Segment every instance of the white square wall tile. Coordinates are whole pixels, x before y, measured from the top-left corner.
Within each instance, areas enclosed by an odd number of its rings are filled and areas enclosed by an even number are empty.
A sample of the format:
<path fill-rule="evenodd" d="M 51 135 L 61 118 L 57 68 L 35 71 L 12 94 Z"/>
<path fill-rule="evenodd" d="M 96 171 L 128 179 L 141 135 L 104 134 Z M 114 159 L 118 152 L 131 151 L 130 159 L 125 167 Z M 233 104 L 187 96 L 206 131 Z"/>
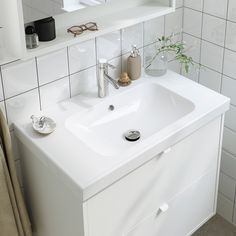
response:
<path fill-rule="evenodd" d="M 42 110 L 52 106 L 61 101 L 69 98 L 70 97 L 69 78 L 70 77 L 66 77 L 62 79 L 61 79 L 46 85 L 40 87 L 40 94 Z"/>
<path fill-rule="evenodd" d="M 180 74 L 181 70 L 181 66 L 179 62 L 175 60 L 168 62 L 168 69 L 169 69 L 179 74 Z"/>
<path fill-rule="evenodd" d="M 122 54 L 124 54 L 131 51 L 132 49 L 132 45 L 136 45 L 138 49 L 139 48 L 143 47 L 143 23 L 141 23 L 130 27 L 122 29 L 121 31 L 122 33 Z"/>
<path fill-rule="evenodd" d="M 210 68 L 221 73 L 222 71 L 223 57 L 224 49 L 221 47 L 211 43 L 204 41 L 202 41 L 201 54 L 201 64 Z"/>
<path fill-rule="evenodd" d="M 220 92 L 221 84 L 221 74 L 212 70 L 203 67 L 200 71 L 200 76 L 199 83 L 209 88 L 218 92 Z"/>
<path fill-rule="evenodd" d="M 156 40 L 157 42 L 157 38 L 159 38 L 164 35 L 164 16 L 163 16 L 161 17 L 160 17 L 144 22 L 144 46 L 148 46 L 147 45 L 155 42 Z"/>
<path fill-rule="evenodd" d="M 200 38 L 201 38 L 201 31 L 202 13 L 191 9 L 185 8 L 184 9 L 184 32 Z"/>
<path fill-rule="evenodd" d="M 68 66 L 67 48 L 63 49 L 37 58 L 37 63 L 39 80 L 39 84 L 42 85 L 53 81 L 64 77 L 68 76 Z"/>
<path fill-rule="evenodd" d="M 221 19 L 217 17 L 208 15 L 207 14 L 203 14 L 203 25 L 202 38 L 206 40 L 221 46 L 224 46 L 225 36 L 226 20 Z"/>
<path fill-rule="evenodd" d="M 69 62 L 70 74 L 72 74 L 90 67 L 96 65 L 96 56 L 95 45 L 95 41 L 94 39 L 76 45 L 70 46 L 68 50 L 69 54 Z"/>
<path fill-rule="evenodd" d="M 206 13 L 220 17 L 225 19 L 226 18 L 227 10 L 227 5 L 228 0 L 204 0 L 204 7 L 203 11 Z"/>
<path fill-rule="evenodd" d="M 233 154 L 234 155 L 236 155 L 236 144 L 235 146 L 236 140 L 236 132 L 233 131 L 225 127 L 224 129 L 223 140 L 223 148 L 227 151 Z"/>
<path fill-rule="evenodd" d="M 181 32 L 183 31 L 182 27 L 183 17 L 183 8 L 178 8 L 180 9 L 176 9 L 176 11 L 165 16 L 165 34 L 166 36 L 170 36 L 172 33 L 176 34 Z"/>
<path fill-rule="evenodd" d="M 221 170 L 222 172 L 227 174 L 229 176 L 235 179 L 236 181 L 236 157 L 235 157 L 229 153 L 223 150 L 222 153 L 221 166 Z"/>
<path fill-rule="evenodd" d="M 32 89 L 37 87 L 38 83 L 37 82 L 37 77 L 35 60 L 33 58 L 32 60 L 24 61 L 20 61 L 8 64 L 4 66 L 2 66 L 2 76 L 5 95 L 6 99 L 7 98 L 14 96 Z"/>
<path fill-rule="evenodd" d="M 187 48 L 186 53 L 189 55 L 187 56 L 191 56 L 195 62 L 199 63 L 200 59 L 200 49 L 201 41 L 200 39 L 187 34 L 183 34 L 183 41 L 186 45 Z"/>
<path fill-rule="evenodd" d="M 223 173 L 220 173 L 219 184 L 219 192 L 228 198 L 229 200 L 234 201 L 235 193 L 235 187 L 236 183 L 235 180 L 234 180 Z"/>
<path fill-rule="evenodd" d="M 236 52 L 231 51 L 226 49 L 225 52 L 224 65 L 224 69 L 223 73 L 228 76 L 236 79 Z"/>
<path fill-rule="evenodd" d="M 192 80 L 193 81 L 198 83 L 199 77 L 199 73 L 200 73 L 198 69 L 193 68 L 193 69 L 190 70 L 189 73 L 186 73 L 184 69 L 182 69 L 182 75 Z"/>
<path fill-rule="evenodd" d="M 226 40 L 226 48 L 236 51 L 236 23 L 228 21 L 227 24 Z"/>
<path fill-rule="evenodd" d="M 236 131 L 236 107 L 231 105 L 230 108 L 230 110 L 226 112 L 225 119 L 225 126 L 235 131 Z"/>
<path fill-rule="evenodd" d="M 183 5 L 184 0 L 176 0 L 176 8 L 182 7 Z"/>
<path fill-rule="evenodd" d="M 155 54 L 156 50 L 156 43 L 152 44 L 151 44 L 145 47 L 144 46 L 143 53 L 143 63 L 144 67 L 148 65 L 148 64 Z"/>
<path fill-rule="evenodd" d="M 228 13 L 228 19 L 232 21 L 236 22 L 236 1 L 234 0 L 229 0 Z"/>
<path fill-rule="evenodd" d="M 0 68 L 0 101 L 4 100 L 3 88 L 2 85 L 2 79 L 1 70 L 1 66 Z"/>
<path fill-rule="evenodd" d="M 31 115 L 32 115 L 40 111 L 40 107 L 38 89 L 35 89 L 28 92 L 24 93 L 12 98 L 6 100 L 6 105 L 8 120 L 11 129 L 12 123 L 12 122 L 22 120 L 20 119 L 30 120 Z"/>
<path fill-rule="evenodd" d="M 222 94 L 228 97 L 230 97 L 231 101 L 231 104 L 236 105 L 236 92 L 235 94 L 236 86 L 236 80 L 232 79 L 228 77 L 224 76 L 222 80 Z"/>
<path fill-rule="evenodd" d="M 179 34 L 171 35 L 171 39 L 173 43 L 180 42 L 182 42 L 182 37 L 183 39 L 182 34 L 183 33 L 177 33 Z M 160 47 L 160 43 L 158 46 Z"/>
<path fill-rule="evenodd" d="M 187 7 L 191 8 L 195 10 L 202 11 L 203 7 L 203 0 L 185 0 L 184 2 L 184 6 Z"/>
<path fill-rule="evenodd" d="M 116 67 L 114 69 L 110 68 L 108 68 L 108 74 L 114 79 L 119 79 L 121 74 L 122 61 L 121 57 L 117 57 L 119 58 L 115 58 L 109 61 L 110 64 Z"/>
<path fill-rule="evenodd" d="M 230 222 L 232 222 L 233 213 L 234 203 L 225 197 L 221 194 L 219 192 L 218 196 L 217 209 L 217 213 Z"/>
<path fill-rule="evenodd" d="M 103 58 L 109 60 L 119 56 L 121 56 L 121 32 L 119 31 L 114 31 L 114 32 L 101 36 L 96 39 L 97 49 L 97 60 L 100 60 L 98 59 Z"/>
<path fill-rule="evenodd" d="M 71 94 L 72 97 L 77 95 L 79 94 L 86 93 L 92 91 L 97 91 L 97 82 L 96 67 L 93 67 L 86 70 L 82 71 L 79 72 L 70 76 Z M 97 96 L 96 94 L 95 96 Z"/>

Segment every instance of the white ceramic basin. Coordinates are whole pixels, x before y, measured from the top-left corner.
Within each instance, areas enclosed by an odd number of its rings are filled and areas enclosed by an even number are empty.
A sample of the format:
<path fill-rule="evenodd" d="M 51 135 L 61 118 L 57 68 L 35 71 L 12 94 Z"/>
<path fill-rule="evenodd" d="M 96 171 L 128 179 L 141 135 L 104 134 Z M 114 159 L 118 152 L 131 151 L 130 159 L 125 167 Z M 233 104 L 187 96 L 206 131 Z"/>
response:
<path fill-rule="evenodd" d="M 77 193 L 79 186 L 80 196 L 85 200 L 89 199 L 97 193 L 109 186 L 156 156 L 215 119 L 223 115 L 228 108 L 230 103 L 229 99 L 178 74 L 168 71 L 167 75 L 157 78 L 146 76 L 134 82 L 129 86 L 115 91 L 110 86 L 110 94 L 107 98 L 99 99 L 97 95 L 97 87 L 92 87 L 86 92 L 56 105 L 35 115 L 39 116 L 43 115 L 51 118 L 57 123 L 57 130 L 48 136 L 43 136 L 34 132 L 28 114 L 14 121 L 15 125 L 15 132 L 19 140 L 52 172 L 56 174 L 57 178 L 71 188 Z M 141 133 L 141 139 L 136 142 L 127 142 L 122 135 L 129 129 L 138 129 Z M 111 112 L 108 105 L 112 105 L 116 108 Z"/>
<path fill-rule="evenodd" d="M 194 104 L 190 101 L 159 85 L 154 83 L 149 83 L 134 87 L 122 93 L 108 97 L 92 108 L 82 113 L 74 115 L 68 118 L 65 123 L 66 128 L 81 141 L 91 149 L 101 155 L 106 156 L 113 156 L 123 152 L 136 145 L 189 113 L 194 110 Z M 124 133 L 129 130 L 138 130 L 141 134 L 141 138 L 135 142 L 128 142 L 124 137 Z M 109 109 L 110 105 L 114 106 L 114 110 Z"/>

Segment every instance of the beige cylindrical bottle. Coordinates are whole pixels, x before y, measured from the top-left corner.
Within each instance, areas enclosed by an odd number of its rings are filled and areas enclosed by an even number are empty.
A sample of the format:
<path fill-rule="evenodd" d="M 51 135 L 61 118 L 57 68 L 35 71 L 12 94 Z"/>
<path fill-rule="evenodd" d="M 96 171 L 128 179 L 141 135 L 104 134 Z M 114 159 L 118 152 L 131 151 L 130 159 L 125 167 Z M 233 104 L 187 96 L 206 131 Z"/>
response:
<path fill-rule="evenodd" d="M 132 48 L 131 54 L 128 58 L 127 65 L 127 71 L 129 76 L 131 80 L 135 80 L 140 78 L 141 76 L 141 56 L 139 55 L 139 51 L 136 46 L 137 45 L 133 45 Z"/>

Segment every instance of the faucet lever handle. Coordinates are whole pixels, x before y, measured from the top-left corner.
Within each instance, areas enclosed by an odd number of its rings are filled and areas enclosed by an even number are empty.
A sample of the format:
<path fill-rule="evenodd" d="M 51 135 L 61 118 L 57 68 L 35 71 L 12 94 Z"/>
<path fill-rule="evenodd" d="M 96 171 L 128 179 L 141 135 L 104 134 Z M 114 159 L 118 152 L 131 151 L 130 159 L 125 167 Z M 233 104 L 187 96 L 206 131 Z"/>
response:
<path fill-rule="evenodd" d="M 112 69 L 116 69 L 116 66 L 113 65 L 109 63 L 107 63 L 108 67 L 110 67 Z"/>

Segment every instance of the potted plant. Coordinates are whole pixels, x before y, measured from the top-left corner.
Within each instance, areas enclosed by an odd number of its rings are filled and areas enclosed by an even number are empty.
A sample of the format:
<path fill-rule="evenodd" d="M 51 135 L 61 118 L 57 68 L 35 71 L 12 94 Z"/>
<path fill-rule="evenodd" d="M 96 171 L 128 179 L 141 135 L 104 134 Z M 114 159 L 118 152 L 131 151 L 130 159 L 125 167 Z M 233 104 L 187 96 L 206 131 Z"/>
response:
<path fill-rule="evenodd" d="M 185 43 L 183 42 L 174 42 L 173 37 L 173 33 L 171 36 L 167 37 L 163 36 L 157 39 L 153 56 L 149 57 L 146 58 L 145 66 L 145 70 L 148 75 L 155 76 L 160 76 L 164 75 L 167 71 L 169 55 L 173 57 L 172 60 L 177 60 L 182 66 L 186 73 L 190 72 L 189 71 L 191 66 L 194 66 L 195 62 L 194 64 L 192 57 L 186 55 L 187 48 Z"/>

